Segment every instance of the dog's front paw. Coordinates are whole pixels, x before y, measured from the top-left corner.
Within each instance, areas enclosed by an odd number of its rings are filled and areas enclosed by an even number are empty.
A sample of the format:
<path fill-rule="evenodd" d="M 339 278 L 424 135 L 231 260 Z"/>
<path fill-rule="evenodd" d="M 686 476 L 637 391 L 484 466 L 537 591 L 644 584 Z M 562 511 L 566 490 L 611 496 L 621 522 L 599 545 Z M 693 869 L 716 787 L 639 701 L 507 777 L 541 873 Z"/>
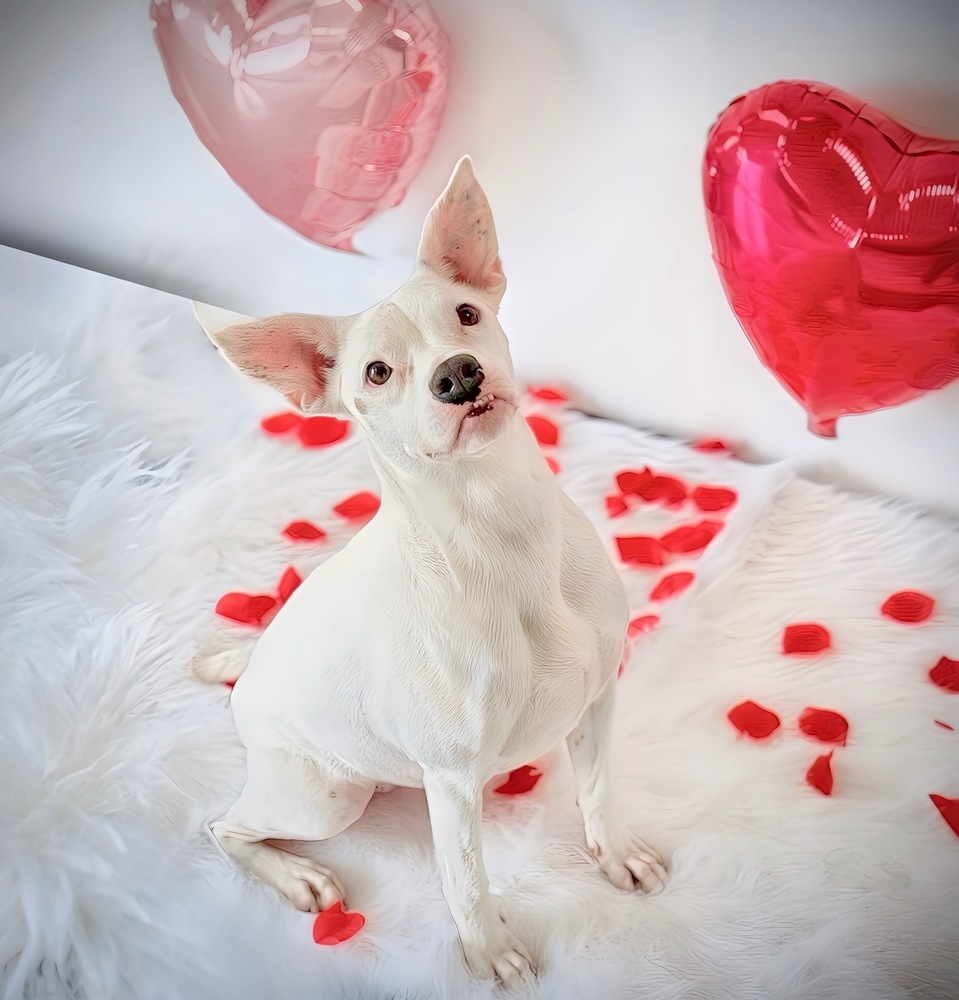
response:
<path fill-rule="evenodd" d="M 515 989 L 534 980 L 536 971 L 527 948 L 506 926 L 504 920 L 500 917 L 500 923 L 485 940 L 463 941 L 463 948 L 469 970 L 475 978 L 483 980 L 500 980 L 506 988 Z"/>
<path fill-rule="evenodd" d="M 604 873 L 613 885 L 628 891 L 640 889 L 649 894 L 661 891 L 665 886 L 667 878 L 665 863 L 660 855 L 651 847 L 629 831 L 624 831 L 620 836 L 607 838 L 603 842 L 591 841 L 589 847 Z"/>

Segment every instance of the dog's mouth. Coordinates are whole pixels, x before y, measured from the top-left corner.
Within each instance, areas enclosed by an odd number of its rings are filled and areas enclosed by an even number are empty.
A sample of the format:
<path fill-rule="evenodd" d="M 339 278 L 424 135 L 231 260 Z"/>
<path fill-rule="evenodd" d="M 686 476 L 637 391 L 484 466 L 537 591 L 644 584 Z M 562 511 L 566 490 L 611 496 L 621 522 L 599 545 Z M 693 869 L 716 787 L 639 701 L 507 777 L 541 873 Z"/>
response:
<path fill-rule="evenodd" d="M 491 411 L 496 397 L 492 393 L 488 393 L 473 401 L 470 405 L 465 415 L 464 419 L 474 418 L 483 414 Z"/>

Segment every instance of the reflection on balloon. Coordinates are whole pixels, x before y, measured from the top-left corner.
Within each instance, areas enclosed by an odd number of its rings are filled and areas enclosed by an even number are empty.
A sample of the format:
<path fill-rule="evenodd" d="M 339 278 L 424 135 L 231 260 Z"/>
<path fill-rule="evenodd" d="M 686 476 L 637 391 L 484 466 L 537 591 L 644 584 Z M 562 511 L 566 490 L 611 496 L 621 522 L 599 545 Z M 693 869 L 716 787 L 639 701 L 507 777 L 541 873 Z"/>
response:
<path fill-rule="evenodd" d="M 447 87 L 448 40 L 424 0 L 157 0 L 151 7 L 155 38 L 170 85 L 200 139 L 233 178 L 263 209 L 313 241 L 350 251 L 352 234 L 377 213 L 400 202 L 428 154 L 440 124 Z"/>
<path fill-rule="evenodd" d="M 810 429 L 823 437 L 833 437 L 838 416 L 894 406 L 959 377 L 959 142 L 923 138 L 864 102 L 825 84 L 782 80 L 750 91 L 727 106 L 709 133 L 703 167 L 705 205 L 713 254 L 729 303 L 762 361 L 808 411 Z"/>

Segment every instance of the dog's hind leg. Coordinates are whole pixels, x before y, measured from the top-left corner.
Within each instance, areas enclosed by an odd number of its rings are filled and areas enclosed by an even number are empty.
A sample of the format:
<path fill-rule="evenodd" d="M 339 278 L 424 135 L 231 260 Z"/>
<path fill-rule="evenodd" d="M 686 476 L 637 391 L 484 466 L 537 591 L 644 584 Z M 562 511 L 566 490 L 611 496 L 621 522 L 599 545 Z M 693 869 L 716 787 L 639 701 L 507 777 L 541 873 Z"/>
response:
<path fill-rule="evenodd" d="M 301 910 L 316 912 L 344 899 L 344 890 L 336 875 L 322 864 L 290 852 L 266 841 L 319 841 L 331 838 L 345 829 L 361 816 L 374 792 L 374 784 L 348 780 L 327 766 L 287 749 L 254 749 L 247 752 L 248 779 L 239 797 L 225 817 L 211 824 L 211 832 L 225 852 L 244 868 L 273 886 Z"/>

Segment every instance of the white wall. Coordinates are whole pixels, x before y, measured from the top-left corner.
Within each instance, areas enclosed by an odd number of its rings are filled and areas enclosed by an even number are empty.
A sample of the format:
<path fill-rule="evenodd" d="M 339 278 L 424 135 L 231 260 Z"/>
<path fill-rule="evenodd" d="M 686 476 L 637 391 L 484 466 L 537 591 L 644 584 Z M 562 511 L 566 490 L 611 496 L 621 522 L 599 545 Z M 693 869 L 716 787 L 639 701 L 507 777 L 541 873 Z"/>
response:
<path fill-rule="evenodd" d="M 260 211 L 230 180 L 198 141 L 169 91 L 151 35 L 147 0 L 3 0 L 0 27 L 0 241 L 253 314 L 296 309 L 342 313 L 360 309 L 389 294 L 409 273 L 422 219 L 460 153 L 469 152 L 493 204 L 510 286 L 501 314 L 521 377 L 569 384 L 588 409 L 683 437 L 724 437 L 750 458 L 796 458 L 809 474 L 912 498 L 959 514 L 959 383 L 893 410 L 839 420 L 839 440 L 822 442 L 805 431 L 805 414 L 759 363 L 726 303 L 711 261 L 698 171 L 708 128 L 728 101 L 747 89 L 787 76 L 822 80 L 862 97 L 921 130 L 959 139 L 959 1 L 945 0 L 804 0 L 800 2 L 585 0 L 431 0 L 452 39 L 453 74 L 446 118 L 433 153 L 403 203 L 359 233 L 353 258 L 309 243 Z"/>

